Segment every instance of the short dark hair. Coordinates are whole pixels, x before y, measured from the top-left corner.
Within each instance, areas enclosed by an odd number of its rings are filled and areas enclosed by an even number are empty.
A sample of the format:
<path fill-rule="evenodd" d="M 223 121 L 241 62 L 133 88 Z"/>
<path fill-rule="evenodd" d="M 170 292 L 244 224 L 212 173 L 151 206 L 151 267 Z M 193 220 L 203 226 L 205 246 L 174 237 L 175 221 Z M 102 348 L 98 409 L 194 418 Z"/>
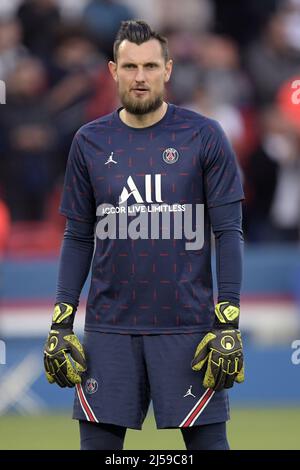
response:
<path fill-rule="evenodd" d="M 166 63 L 169 59 L 168 42 L 166 38 L 155 31 L 153 31 L 149 25 L 145 21 L 139 20 L 130 20 L 128 21 L 122 21 L 121 26 L 118 32 L 114 43 L 113 48 L 114 61 L 117 62 L 118 50 L 120 45 L 122 41 L 127 40 L 136 44 L 139 45 L 152 39 L 158 40 L 161 45 L 163 56 Z"/>

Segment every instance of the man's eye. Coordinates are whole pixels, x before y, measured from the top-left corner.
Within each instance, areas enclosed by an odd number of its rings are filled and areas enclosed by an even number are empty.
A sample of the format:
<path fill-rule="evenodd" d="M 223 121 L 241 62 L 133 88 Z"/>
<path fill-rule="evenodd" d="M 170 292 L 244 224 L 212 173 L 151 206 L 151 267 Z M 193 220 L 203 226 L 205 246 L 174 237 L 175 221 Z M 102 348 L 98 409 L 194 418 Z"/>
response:
<path fill-rule="evenodd" d="M 132 64 L 126 64 L 125 67 L 127 69 L 132 69 L 136 67 Z"/>

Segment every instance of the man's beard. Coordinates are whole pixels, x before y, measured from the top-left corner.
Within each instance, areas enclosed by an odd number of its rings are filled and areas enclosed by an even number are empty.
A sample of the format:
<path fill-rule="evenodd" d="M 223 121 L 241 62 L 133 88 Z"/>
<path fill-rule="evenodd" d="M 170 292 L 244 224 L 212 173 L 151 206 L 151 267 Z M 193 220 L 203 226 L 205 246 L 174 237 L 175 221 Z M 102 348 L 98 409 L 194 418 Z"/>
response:
<path fill-rule="evenodd" d="M 135 115 L 142 115 L 150 113 L 155 111 L 162 105 L 163 101 L 163 94 L 158 95 L 151 100 L 150 99 L 143 101 L 135 100 L 131 98 L 127 92 L 122 92 L 124 93 L 120 93 L 120 99 L 123 106 L 128 113 Z"/>

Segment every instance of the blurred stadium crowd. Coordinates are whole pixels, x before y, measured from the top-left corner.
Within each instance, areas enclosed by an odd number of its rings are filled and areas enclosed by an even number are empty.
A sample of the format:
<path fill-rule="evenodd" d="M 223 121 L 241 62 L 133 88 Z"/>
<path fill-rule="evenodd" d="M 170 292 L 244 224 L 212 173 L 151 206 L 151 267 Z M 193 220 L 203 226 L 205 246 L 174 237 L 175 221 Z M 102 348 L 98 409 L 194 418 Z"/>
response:
<path fill-rule="evenodd" d="M 114 83 L 108 74 L 107 61 L 111 58 L 112 44 L 122 19 L 142 18 L 168 37 L 171 55 L 175 62 L 174 72 L 168 89 L 168 100 L 174 103 L 217 119 L 223 127 L 236 151 L 243 176 L 246 195 L 244 206 L 245 239 L 250 243 L 300 241 L 300 105 L 291 102 L 291 82 L 300 77 L 300 0 L 254 0 L 250 2 L 230 0 L 153 0 L 143 2 L 139 0 L 0 0 L 0 79 L 6 83 L 6 104 L 0 107 L 0 224 L 0 251 L 5 244 L 9 216 L 12 224 L 10 243 L 18 248 L 18 234 L 22 233 L 22 244 L 25 232 L 32 242 L 35 233 L 47 232 L 47 244 L 58 244 L 64 222 L 57 212 L 67 156 L 73 135 L 81 125 L 113 110 L 118 104 Z"/>

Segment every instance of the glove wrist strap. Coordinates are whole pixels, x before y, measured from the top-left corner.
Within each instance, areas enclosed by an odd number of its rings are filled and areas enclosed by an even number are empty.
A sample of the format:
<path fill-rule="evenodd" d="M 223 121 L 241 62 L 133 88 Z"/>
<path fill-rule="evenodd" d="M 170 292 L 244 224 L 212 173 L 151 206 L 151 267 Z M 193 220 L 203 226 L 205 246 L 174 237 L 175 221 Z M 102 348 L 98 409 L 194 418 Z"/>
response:
<path fill-rule="evenodd" d="M 218 329 L 222 329 L 230 327 L 238 329 L 239 325 L 239 316 L 240 310 L 238 305 L 234 305 L 227 301 L 223 301 L 218 303 L 215 307 L 215 315 L 214 328 Z"/>
<path fill-rule="evenodd" d="M 74 321 L 75 313 L 75 309 L 71 304 L 65 303 L 56 303 L 55 306 L 53 315 L 51 328 L 59 328 L 66 329 L 70 328 L 72 329 Z"/>

